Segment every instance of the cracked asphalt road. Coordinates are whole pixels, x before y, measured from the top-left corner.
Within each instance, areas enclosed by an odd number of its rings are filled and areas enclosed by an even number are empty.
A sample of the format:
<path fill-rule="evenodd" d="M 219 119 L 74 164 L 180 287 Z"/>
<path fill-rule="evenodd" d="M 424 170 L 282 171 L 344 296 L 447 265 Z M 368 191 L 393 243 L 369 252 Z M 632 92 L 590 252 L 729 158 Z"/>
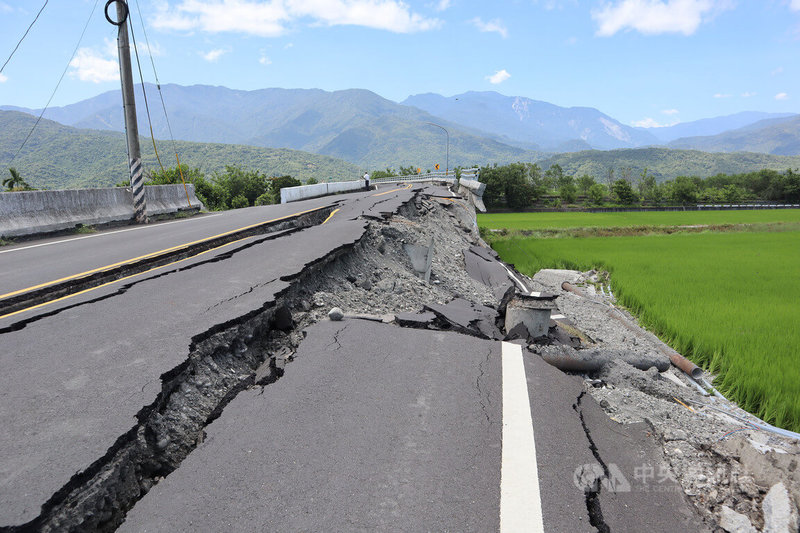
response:
<path fill-rule="evenodd" d="M 501 343 L 452 332 L 410 329 L 348 318 L 343 322 L 320 322 L 310 328 L 286 374 L 263 388 L 233 387 L 239 392 L 207 427 L 198 447 L 133 507 L 121 529 L 128 531 L 359 531 L 498 531 L 503 441 Z M 400 190 L 381 196 L 365 193 L 348 196 L 331 222 L 269 240 L 258 236 L 49 306 L 0 320 L 0 418 L 0 529 L 16 527 L 37 517 L 43 504 L 78 472 L 89 470 L 137 423 L 135 416 L 161 394 L 164 377 L 185 363 L 191 347 L 273 303 L 305 267 L 361 238 L 369 218 L 380 218 L 414 196 L 414 190 Z M 694 531 L 695 519 L 679 491 L 666 491 L 657 498 L 634 483 L 630 491 L 595 490 L 590 499 L 574 479 L 576 469 L 599 462 L 616 468 L 633 482 L 637 466 L 659 464 L 656 444 L 647 426 L 619 427 L 584 393 L 581 378 L 567 376 L 527 353 L 524 364 L 535 437 L 544 531 Z M 483 257 L 470 267 L 478 278 L 503 286 L 497 265 Z M 87 265 L 97 260 L 82 247 L 101 238 L 78 241 Z M 213 365 L 235 355 L 214 353 Z M 250 348 L 234 343 L 225 349 L 247 352 Z M 30 249 L 36 258 L 48 247 Z"/>
<path fill-rule="evenodd" d="M 46 306 L 0 320 L 0 418 L 0 527 L 21 525 L 37 517 L 43 505 L 77 473 L 85 471 L 135 425 L 137 412 L 153 402 L 162 387 L 160 377 L 186 360 L 193 338 L 222 324 L 237 320 L 271 302 L 305 266 L 362 237 L 367 222 L 354 219 L 353 210 L 363 211 L 380 202 L 375 214 L 390 213 L 414 194 L 405 189 L 379 198 L 362 193 L 349 197 L 348 208 L 337 213 L 337 223 L 317 226 L 253 246 L 261 237 L 252 237 L 223 248 Z M 58 245 L 21 251 L 32 260 L 45 250 L 58 254 L 65 251 Z M 97 263 L 94 255 L 86 253 L 80 266 L 73 257 L 68 263 L 80 269 Z M 251 208 L 262 220 L 275 217 L 269 208 Z M 306 205 L 292 206 L 294 212 L 310 208 Z M 102 248 L 104 239 L 94 239 L 95 246 Z M 207 233 L 218 232 L 217 226 L 205 228 Z M 38 271 L 43 267 L 35 261 L 31 270 Z M 241 223 L 241 215 L 233 211 L 232 215 Z M 0 255 L 0 263 L 13 254 Z M 276 206 L 283 215 L 287 206 Z M 79 241 L 81 252 L 88 241 Z M 40 280 L 54 279 L 42 273 Z M 129 239 L 136 232 L 121 234 Z"/>

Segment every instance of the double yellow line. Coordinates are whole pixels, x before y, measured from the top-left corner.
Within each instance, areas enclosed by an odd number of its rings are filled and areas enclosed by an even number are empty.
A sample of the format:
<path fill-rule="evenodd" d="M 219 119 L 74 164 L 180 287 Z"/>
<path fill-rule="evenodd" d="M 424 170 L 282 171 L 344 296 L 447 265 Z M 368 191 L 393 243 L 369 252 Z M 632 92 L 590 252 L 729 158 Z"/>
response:
<path fill-rule="evenodd" d="M 121 266 L 130 265 L 142 261 L 155 258 L 177 251 L 187 249 L 191 247 L 261 226 L 270 224 L 320 210 L 325 208 L 315 208 L 298 212 L 231 230 L 212 236 L 167 248 L 86 271 L 0 295 L 0 304 L 4 299 L 62 283 L 87 277 L 93 274 L 108 271 Z M 52 300 L 0 316 L 1 319 L 13 316 L 23 312 L 35 309 L 70 298 L 146 273 L 185 261 L 241 241 L 249 237 L 245 237 L 215 247 L 182 259 L 178 260 L 92 287 Z"/>
<path fill-rule="evenodd" d="M 326 207 L 318 207 L 242 227 L 201 239 L 178 245 L 75 274 L 0 295 L 0 304 L 5 299 L 62 283 L 80 279 L 94 274 L 108 271 L 122 266 L 129 265 L 185 249 L 261 226 L 296 217 L 326 208 Z M 126 276 L 55 299 L 2 315 L 0 315 L 0 319 L 11 317 L 27 311 L 33 310 L 62 301 L 145 274 L 186 261 L 245 240 L 250 237 L 245 237 L 209 249 L 175 261 Z M 408 184 L 407 186 L 372 195 L 377 196 L 410 189 L 413 184 Z M 322 224 L 326 223 L 341 209 L 334 209 Z"/>

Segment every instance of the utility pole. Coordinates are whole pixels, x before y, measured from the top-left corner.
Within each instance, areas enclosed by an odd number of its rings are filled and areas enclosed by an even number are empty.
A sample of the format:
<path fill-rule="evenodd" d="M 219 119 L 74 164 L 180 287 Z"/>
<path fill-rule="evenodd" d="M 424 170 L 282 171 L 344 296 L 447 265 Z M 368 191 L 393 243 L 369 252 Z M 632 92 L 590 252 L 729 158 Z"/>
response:
<path fill-rule="evenodd" d="M 446 176 L 450 175 L 449 174 L 449 133 L 447 129 L 440 125 L 430 122 L 425 123 L 439 128 L 446 132 Z"/>
<path fill-rule="evenodd" d="M 108 21 L 118 27 L 118 51 L 123 104 L 129 161 L 130 182 L 136 223 L 147 223 L 147 219 L 142 167 L 134 93 L 134 88 L 127 25 L 127 21 L 129 13 L 127 2 L 123 0 L 113 0 L 106 4 L 105 16 Z M 109 15 L 108 10 L 111 3 L 115 3 L 117 18 L 115 22 Z"/>

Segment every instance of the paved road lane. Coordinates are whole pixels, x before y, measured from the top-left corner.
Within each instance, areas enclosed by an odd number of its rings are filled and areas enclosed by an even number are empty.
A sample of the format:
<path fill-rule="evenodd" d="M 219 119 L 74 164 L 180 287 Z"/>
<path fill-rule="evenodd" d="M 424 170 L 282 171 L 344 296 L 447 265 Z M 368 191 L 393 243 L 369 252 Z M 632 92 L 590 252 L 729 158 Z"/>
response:
<path fill-rule="evenodd" d="M 312 327 L 282 379 L 262 389 L 243 392 L 227 407 L 221 418 L 207 428 L 207 439 L 178 469 L 149 493 L 129 515 L 121 531 L 494 531 L 499 527 L 500 446 L 501 440 L 500 344 L 452 333 L 405 329 L 356 320 L 322 322 Z"/>
<path fill-rule="evenodd" d="M 5 369 L 0 375 L 0 520 L 0 526 L 20 524 L 35 518 L 49 497 L 68 482 L 74 473 L 84 471 L 136 423 L 135 415 L 144 407 L 152 404 L 161 389 L 162 375 L 186 361 L 194 338 L 218 326 L 258 311 L 274 300 L 276 294 L 289 285 L 280 278 L 292 278 L 306 266 L 342 246 L 355 242 L 363 233 L 366 222 L 340 216 L 327 223 L 274 239 L 266 236 L 253 237 L 209 253 L 61 301 L 0 320 L 0 366 Z M 363 202 L 358 209 L 375 206 L 375 217 L 386 209 L 393 210 L 411 196 L 408 190 Z"/>

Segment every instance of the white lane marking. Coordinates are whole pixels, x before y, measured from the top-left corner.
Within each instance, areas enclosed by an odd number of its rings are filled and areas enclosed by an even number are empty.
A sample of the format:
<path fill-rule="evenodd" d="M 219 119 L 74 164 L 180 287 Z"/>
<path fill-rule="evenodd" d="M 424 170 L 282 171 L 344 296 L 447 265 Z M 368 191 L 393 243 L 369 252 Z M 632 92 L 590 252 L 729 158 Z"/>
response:
<path fill-rule="evenodd" d="M 556 320 L 563 319 L 567 318 L 564 315 L 560 314 L 555 314 L 557 315 L 551 315 L 551 317 L 549 318 Z"/>
<path fill-rule="evenodd" d="M 0 251 L 0 254 L 8 253 L 46 246 L 65 243 L 80 240 L 110 235 L 127 232 L 160 227 L 172 224 L 206 219 L 222 215 L 222 213 L 207 215 L 199 219 L 178 220 L 159 224 L 139 226 L 137 227 L 94 234 L 78 237 L 73 237 L 55 241 L 33 245 Z"/>
<path fill-rule="evenodd" d="M 538 296 L 538 294 L 531 293 L 524 283 L 518 278 L 514 274 L 511 269 L 501 262 L 500 264 L 504 267 L 507 272 L 509 276 L 521 289 L 524 294 Z"/>
<path fill-rule="evenodd" d="M 502 374 L 503 404 L 502 449 L 500 515 L 500 533 L 520 532 L 537 533 L 544 532 L 535 444 L 529 396 L 521 346 L 514 344 L 502 342 Z"/>

